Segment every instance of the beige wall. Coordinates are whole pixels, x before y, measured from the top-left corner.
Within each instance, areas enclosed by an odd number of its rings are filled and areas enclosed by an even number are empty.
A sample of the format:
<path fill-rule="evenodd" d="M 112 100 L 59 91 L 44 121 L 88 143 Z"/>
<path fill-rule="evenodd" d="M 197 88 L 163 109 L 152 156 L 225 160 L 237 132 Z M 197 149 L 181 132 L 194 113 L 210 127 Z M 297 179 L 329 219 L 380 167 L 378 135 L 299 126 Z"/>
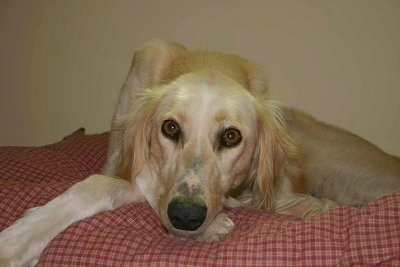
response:
<path fill-rule="evenodd" d="M 264 66 L 268 74 L 272 94 L 278 99 L 310 112 L 317 117 L 348 129 L 379 145 L 390 153 L 400 154 L 400 1 L 372 0 L 275 0 L 244 1 L 226 0 L 123 0 L 119 1 L 105 0 L 0 0 L 0 118 L 1 124 L 0 145 L 40 145 L 55 141 L 81 126 L 86 127 L 89 133 L 107 131 L 119 88 L 127 73 L 133 51 L 150 38 L 161 38 L 181 42 L 190 47 L 218 49 L 248 57 Z"/>

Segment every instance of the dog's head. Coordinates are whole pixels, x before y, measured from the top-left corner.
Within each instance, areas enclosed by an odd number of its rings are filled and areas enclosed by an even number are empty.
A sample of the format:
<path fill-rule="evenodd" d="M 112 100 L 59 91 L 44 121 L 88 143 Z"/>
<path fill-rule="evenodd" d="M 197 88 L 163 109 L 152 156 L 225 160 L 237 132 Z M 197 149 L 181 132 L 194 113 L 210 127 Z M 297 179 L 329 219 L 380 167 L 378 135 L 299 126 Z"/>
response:
<path fill-rule="evenodd" d="M 251 188 L 253 192 L 252 204 L 269 211 L 273 208 L 274 191 L 284 170 L 287 158 L 293 154 L 294 147 L 285 132 L 278 108 L 269 101 L 266 95 L 266 88 L 262 77 L 253 65 L 236 56 L 210 52 L 190 52 L 180 46 L 168 43 L 157 42 L 146 46 L 136 54 L 134 64 L 130 75 L 144 86 L 131 93 L 136 97 L 131 102 L 131 111 L 122 119 L 125 128 L 122 145 L 122 157 L 120 174 L 136 183 L 167 229 L 178 236 L 193 237 L 202 233 L 222 209 L 228 196 L 237 192 L 242 188 Z"/>

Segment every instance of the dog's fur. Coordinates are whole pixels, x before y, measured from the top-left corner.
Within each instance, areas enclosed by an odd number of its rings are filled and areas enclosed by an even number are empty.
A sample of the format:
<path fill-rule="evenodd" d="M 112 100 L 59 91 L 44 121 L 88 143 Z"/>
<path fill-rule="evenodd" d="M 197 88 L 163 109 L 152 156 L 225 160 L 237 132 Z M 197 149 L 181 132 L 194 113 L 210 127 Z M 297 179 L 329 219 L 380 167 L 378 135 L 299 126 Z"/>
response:
<path fill-rule="evenodd" d="M 224 212 L 224 206 L 243 206 L 268 212 L 277 212 L 306 217 L 338 205 L 359 205 L 400 189 L 400 162 L 368 142 L 348 132 L 320 122 L 305 114 L 279 105 L 268 97 L 266 84 L 262 72 L 257 66 L 239 57 L 215 52 L 190 51 L 178 44 L 154 41 L 141 48 L 135 55 L 129 75 L 121 91 L 117 108 L 113 118 L 108 159 L 102 175 L 94 175 L 75 185 L 63 194 L 45 205 L 30 211 L 0 234 L 0 266 L 22 266 L 36 263 L 42 251 L 51 239 L 73 222 L 133 201 L 148 201 L 167 230 L 176 236 L 206 241 L 219 240 L 233 230 L 233 223 Z"/>

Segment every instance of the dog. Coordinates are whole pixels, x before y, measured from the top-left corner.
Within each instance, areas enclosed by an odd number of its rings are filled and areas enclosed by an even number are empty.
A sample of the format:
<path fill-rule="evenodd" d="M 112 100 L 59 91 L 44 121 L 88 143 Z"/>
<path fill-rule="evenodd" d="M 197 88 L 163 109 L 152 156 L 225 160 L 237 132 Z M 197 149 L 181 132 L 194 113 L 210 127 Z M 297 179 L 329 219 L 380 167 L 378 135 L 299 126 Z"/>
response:
<path fill-rule="evenodd" d="M 0 234 L 0 266 L 30 266 L 36 263 L 47 244 L 58 234 L 74 222 L 131 202 L 147 201 L 157 214 L 163 226 L 174 236 L 202 241 L 219 241 L 233 230 L 234 224 L 224 211 L 225 207 L 244 207 L 260 211 L 289 214 L 305 218 L 340 205 L 359 206 L 369 201 L 391 193 L 400 189 L 400 160 L 384 152 L 372 144 L 346 131 L 321 122 L 306 114 L 273 101 L 269 96 L 263 72 L 258 66 L 238 56 L 208 51 L 190 51 L 180 44 L 161 41 L 152 41 L 141 48 L 135 54 L 128 77 L 121 90 L 117 107 L 113 117 L 107 161 L 101 174 L 95 174 L 76 184 L 64 193 L 43 206 L 30 209 L 12 225 Z"/>

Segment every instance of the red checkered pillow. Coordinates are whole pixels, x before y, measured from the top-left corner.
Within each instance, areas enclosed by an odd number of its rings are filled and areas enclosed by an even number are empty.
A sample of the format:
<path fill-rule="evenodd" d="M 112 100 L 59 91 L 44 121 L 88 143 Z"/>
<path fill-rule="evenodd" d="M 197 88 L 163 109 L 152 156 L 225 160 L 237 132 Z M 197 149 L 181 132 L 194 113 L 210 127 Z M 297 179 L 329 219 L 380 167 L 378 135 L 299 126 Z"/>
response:
<path fill-rule="evenodd" d="M 228 211 L 236 226 L 235 231 L 222 242 L 203 243 L 179 239 L 169 236 L 150 207 L 145 203 L 134 203 L 87 219 L 72 225 L 55 238 L 42 254 L 38 266 L 290 266 L 306 266 L 317 265 L 321 266 L 384 265 L 400 265 L 400 193 L 396 193 L 373 202 L 360 209 L 345 207 L 329 211 L 307 220 L 301 220 L 290 216 L 261 214 L 240 209 L 232 209 Z M 42 147 L 0 147 L 0 230 L 9 225 L 28 208 L 43 204 L 60 194 L 73 184 L 94 172 L 99 172 L 105 159 L 108 134 L 85 135 L 83 131 L 79 131 L 58 143 Z"/>

